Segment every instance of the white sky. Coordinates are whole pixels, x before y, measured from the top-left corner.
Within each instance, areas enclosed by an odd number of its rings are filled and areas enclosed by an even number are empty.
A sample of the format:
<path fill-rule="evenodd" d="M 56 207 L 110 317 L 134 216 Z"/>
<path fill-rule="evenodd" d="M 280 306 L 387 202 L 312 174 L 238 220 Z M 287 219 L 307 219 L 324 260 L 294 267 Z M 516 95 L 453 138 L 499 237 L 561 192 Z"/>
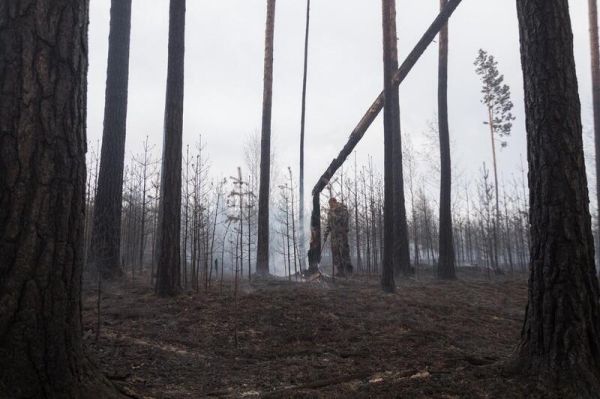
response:
<path fill-rule="evenodd" d="M 214 175 L 232 175 L 243 161 L 243 144 L 249 134 L 261 128 L 264 34 L 267 0 L 187 0 L 184 130 L 184 144 L 195 144 L 200 134 L 206 144 Z M 312 0 L 306 138 L 306 191 L 310 191 L 316 180 L 347 140 L 348 135 L 382 88 L 381 2 L 376 0 Z M 497 57 L 500 68 L 512 90 L 516 121 L 507 147 L 499 153 L 499 168 L 508 181 L 518 169 L 520 156 L 526 159 L 522 85 L 515 0 L 464 0 L 452 18 L 450 26 L 449 113 L 454 162 L 467 178 L 476 176 L 483 162 L 491 163 L 490 135 L 482 123 L 486 114 L 480 99 L 480 82 L 472 64 L 481 47 Z M 168 0 L 133 0 L 127 143 L 127 156 L 140 151 L 146 134 L 161 151 L 167 54 Z M 278 0 L 276 13 L 272 135 L 280 168 L 291 166 L 297 172 L 305 12 L 305 0 Z M 437 46 L 435 42 L 426 52 L 400 89 L 403 134 L 409 133 L 415 143 L 423 143 L 422 134 L 435 117 L 437 105 Z M 90 56 L 88 110 L 88 139 L 91 144 L 102 137 L 110 0 L 92 0 L 90 19 Z M 571 7 L 584 127 L 588 131 L 592 120 L 587 11 L 587 1 L 571 0 Z M 438 13 L 439 0 L 397 0 L 400 63 Z M 359 162 L 371 154 L 379 165 L 383 157 L 383 119 L 379 117 L 358 148 Z"/>

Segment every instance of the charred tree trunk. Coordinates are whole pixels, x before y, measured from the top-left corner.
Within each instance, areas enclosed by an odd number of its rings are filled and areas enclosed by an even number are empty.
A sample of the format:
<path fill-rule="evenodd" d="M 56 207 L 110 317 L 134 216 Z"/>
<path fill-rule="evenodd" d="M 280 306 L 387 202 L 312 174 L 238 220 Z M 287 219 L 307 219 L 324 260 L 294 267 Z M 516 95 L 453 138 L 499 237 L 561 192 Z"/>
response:
<path fill-rule="evenodd" d="M 293 176 L 291 168 L 288 168 L 289 173 L 290 177 L 290 192 L 291 212 L 292 234 L 292 246 L 294 262 L 294 268 L 296 279 L 298 276 L 298 263 L 299 263 L 297 239 L 296 231 L 295 202 L 294 190 L 293 181 Z"/>
<path fill-rule="evenodd" d="M 306 90 L 307 84 L 308 58 L 308 47 L 310 20 L 310 0 L 307 0 L 305 37 L 304 50 L 304 60 L 303 79 L 302 98 L 301 121 L 300 144 L 300 155 L 299 200 L 299 234 L 300 238 L 299 243 L 300 267 L 302 271 L 305 267 L 305 226 L 304 213 L 305 209 L 304 200 L 304 153 L 305 131 Z"/>
<path fill-rule="evenodd" d="M 503 202 L 504 208 L 505 230 L 505 248 L 506 254 L 508 258 L 509 264 L 510 273 L 514 273 L 514 267 L 511 235 L 512 235 L 509 216 L 508 212 L 508 208 L 506 194 L 503 183 Z"/>
<path fill-rule="evenodd" d="M 493 161 L 494 180 L 495 182 L 495 210 L 494 221 L 492 222 L 493 230 L 493 244 L 492 267 L 498 275 L 501 271 L 499 266 L 498 249 L 499 251 L 498 236 L 498 226 L 500 222 L 499 193 L 497 170 L 496 141 L 493 120 L 493 112 L 491 107 L 488 107 L 488 111 L 489 119 L 488 124 L 490 127 L 490 132 Z"/>
<path fill-rule="evenodd" d="M 394 158 L 398 153 L 395 147 L 397 143 L 395 136 L 400 134 L 399 129 L 399 105 L 398 88 L 393 85 L 393 75 L 397 68 L 396 6 L 394 0 L 382 0 L 384 85 L 384 224 L 383 228 L 384 232 L 384 249 L 381 282 L 384 292 L 395 292 L 394 270 L 399 263 L 398 254 L 399 238 L 395 224 L 398 211 L 395 199 L 398 190 L 395 171 L 396 162 Z"/>
<path fill-rule="evenodd" d="M 362 181 L 363 190 L 362 191 L 364 203 L 365 230 L 366 242 L 366 263 L 367 273 L 370 275 L 373 270 L 372 265 L 371 247 L 373 234 L 371 232 L 373 222 L 370 218 L 369 206 L 367 193 L 368 189 L 366 177 L 366 170 L 363 166 Z M 385 237 L 384 239 L 384 247 L 385 245 Z"/>
<path fill-rule="evenodd" d="M 573 50 L 573 39 L 567 0 L 517 0 L 517 7 L 520 27 L 521 55 L 524 78 L 529 170 L 531 241 L 531 256 L 528 304 L 522 334 L 517 363 L 521 370 L 535 373 L 544 380 L 545 388 L 561 397 L 600 398 L 600 313 L 598 298 L 600 294 L 594 266 L 594 250 L 582 138 L 581 113 Z"/>
<path fill-rule="evenodd" d="M 187 289 L 188 278 L 187 263 L 188 265 L 187 254 L 188 250 L 187 246 L 188 242 L 189 222 L 189 146 L 190 145 L 186 146 L 185 169 L 185 174 L 183 178 L 184 186 L 183 194 L 184 198 L 183 204 L 184 214 L 184 225 L 183 232 L 184 232 L 182 244 L 183 244 L 183 248 L 181 253 L 182 263 L 182 268 L 183 286 L 184 290 Z"/>
<path fill-rule="evenodd" d="M 126 129 L 128 90 L 129 58 L 131 15 L 131 0 L 112 0 L 110 26 L 104 118 L 104 126 L 98 182 L 98 189 L 95 202 L 90 253 L 89 259 L 101 273 L 104 278 L 115 279 L 123 274 L 120 265 L 122 195 Z"/>
<path fill-rule="evenodd" d="M 393 252 L 394 268 L 397 273 L 401 273 L 405 276 L 410 276 L 413 272 L 410 263 L 410 254 L 406 213 L 403 170 L 400 111 L 398 87 L 394 87 L 386 98 L 385 102 L 391 102 L 390 109 L 393 127 L 393 156 L 392 154 L 394 187 L 393 192 L 393 201 L 394 205 L 392 215 L 393 219 L 394 237 Z M 389 22 L 390 25 L 387 32 L 390 36 L 388 58 L 385 62 L 389 62 L 390 76 L 392 76 L 398 68 L 397 29 L 396 28 L 396 5 L 394 0 L 392 12 L 393 16 Z"/>
<path fill-rule="evenodd" d="M 361 253 L 360 228 L 359 213 L 358 190 L 357 164 L 356 159 L 356 153 L 355 151 L 354 166 L 354 209 L 355 231 L 356 250 L 357 266 L 357 272 L 362 273 L 363 269 Z"/>
<path fill-rule="evenodd" d="M 267 12 L 265 42 L 264 69 L 263 105 L 262 116 L 261 150 L 260 171 L 259 194 L 258 225 L 257 252 L 257 259 L 256 274 L 269 274 L 269 205 L 270 183 L 270 166 L 271 152 L 270 148 L 271 130 L 272 94 L 273 72 L 273 56 L 274 34 L 276 0 L 267 0 Z"/>
<path fill-rule="evenodd" d="M 452 279 L 456 278 L 455 266 L 455 259 L 453 239 L 451 193 L 452 176 L 451 175 L 451 158 L 449 134 L 448 111 L 448 25 L 445 25 L 440 32 L 439 39 L 438 96 L 438 115 L 440 150 L 440 165 L 441 169 L 440 190 L 439 253 L 438 269 L 437 274 L 439 279 Z M 446 0 L 440 0 L 440 6 L 442 10 L 448 1 Z"/>
<path fill-rule="evenodd" d="M 312 274 L 318 272 L 319 264 L 321 260 L 321 249 L 322 251 L 321 237 L 320 192 L 313 194 L 313 206 L 311 216 L 311 236 L 309 252 L 308 251 L 309 267 L 308 272 Z"/>
<path fill-rule="evenodd" d="M 84 256 L 84 212 L 86 165 L 86 101 L 88 2 L 39 0 L 25 5 L 19 0 L 4 0 L 0 8 L 0 84 L 2 91 L 0 99 L 0 398 L 59 398 L 118 397 L 115 388 L 100 375 L 84 356 L 82 341 L 81 308 L 81 281 Z"/>
<path fill-rule="evenodd" d="M 156 293 L 160 296 L 173 296 L 180 290 L 180 243 L 182 168 L 182 139 L 183 117 L 184 81 L 185 23 L 186 0 L 170 0 L 167 85 L 164 123 L 164 142 L 161 179 L 161 191 L 159 207 L 159 217 L 157 255 L 157 270 Z"/>

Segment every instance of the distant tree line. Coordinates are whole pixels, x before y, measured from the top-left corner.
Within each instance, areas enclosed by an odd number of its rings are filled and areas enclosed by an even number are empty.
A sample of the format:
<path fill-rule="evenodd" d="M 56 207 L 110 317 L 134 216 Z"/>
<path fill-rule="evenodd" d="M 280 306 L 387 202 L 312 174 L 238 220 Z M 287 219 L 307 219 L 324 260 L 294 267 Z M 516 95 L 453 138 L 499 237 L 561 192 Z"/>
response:
<path fill-rule="evenodd" d="M 187 145 L 184 150 L 182 171 L 181 240 L 181 287 L 188 289 L 207 288 L 223 275 L 228 278 L 234 274 L 237 262 L 240 274 L 247 280 L 255 271 L 257 232 L 257 165 L 260 147 L 257 135 L 250 135 L 245 145 L 245 161 L 241 169 L 241 186 L 235 169 L 229 176 L 215 177 L 211 171 L 206 144 Z M 525 172 L 511 176 L 509 181 L 500 180 L 498 204 L 501 211 L 497 220 L 494 183 L 488 166 L 483 163 L 474 179 L 460 178 L 452 193 L 453 246 L 457 267 L 474 267 L 492 273 L 526 272 L 529 259 L 528 208 Z M 125 165 L 121 226 L 122 237 L 120 267 L 134 279 L 143 273 L 154 283 L 160 176 L 160 161 L 147 137 L 139 154 L 131 154 Z M 354 161 L 348 168 L 341 168 L 323 193 L 323 205 L 331 196 L 346 204 L 350 212 L 350 241 L 352 260 L 357 273 L 378 275 L 382 272 L 383 249 L 383 176 L 370 156 L 365 164 L 358 164 L 354 153 Z M 406 133 L 403 151 L 407 208 L 407 220 L 411 263 L 417 272 L 424 267 L 437 267 L 439 263 L 439 203 L 433 189 L 439 182 L 430 168 L 439 169 L 439 160 L 429 141 L 415 149 L 411 135 Z M 275 166 L 271 228 L 272 257 L 275 273 L 292 277 L 302 270 L 298 188 L 291 166 L 281 170 Z M 88 181 L 86 187 L 86 251 L 90 243 L 90 226 L 96 199 L 97 148 L 92 147 L 88 157 Z M 329 246 L 325 243 L 322 265 L 329 271 L 330 263 Z M 321 210 L 322 223 L 325 224 L 328 208 L 324 205 Z M 499 226 L 494 234 L 494 223 Z"/>

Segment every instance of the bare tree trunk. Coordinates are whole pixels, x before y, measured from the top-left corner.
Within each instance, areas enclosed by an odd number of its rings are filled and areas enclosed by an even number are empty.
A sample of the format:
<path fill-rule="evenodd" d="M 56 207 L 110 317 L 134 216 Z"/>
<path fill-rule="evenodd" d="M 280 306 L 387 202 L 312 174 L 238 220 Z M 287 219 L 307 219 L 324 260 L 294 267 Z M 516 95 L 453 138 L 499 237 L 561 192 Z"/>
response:
<path fill-rule="evenodd" d="M 138 265 L 141 272 L 143 269 L 143 261 L 146 239 L 146 226 L 145 228 L 147 209 L 147 186 L 148 172 L 149 154 L 148 137 L 147 135 L 144 145 L 144 158 L 142 166 L 142 177 L 143 181 L 142 192 L 142 205 L 141 224 L 141 228 L 139 248 Z"/>
<path fill-rule="evenodd" d="M 320 191 L 315 194 L 313 194 L 311 220 L 311 235 L 309 251 L 309 266 L 308 273 L 315 273 L 318 271 L 318 267 L 321 261 L 321 250 L 322 252 L 321 236 Z"/>
<path fill-rule="evenodd" d="M 125 231 L 124 250 L 122 253 L 123 262 L 122 266 L 125 271 L 126 269 L 127 263 L 131 264 L 132 280 L 133 282 L 135 279 L 135 269 L 134 264 L 132 261 L 132 245 L 133 241 L 132 239 L 135 235 L 134 227 L 135 225 L 135 216 L 134 189 L 134 176 L 133 167 L 131 167 L 130 172 L 129 194 L 128 205 L 128 211 L 126 215 Z"/>
<path fill-rule="evenodd" d="M 153 219 L 153 231 L 152 244 L 151 265 L 150 286 L 154 285 L 155 281 L 156 271 L 155 273 L 156 257 L 156 252 L 158 241 L 158 205 L 159 201 L 160 189 L 158 182 L 158 175 L 157 180 L 155 184 L 155 189 L 154 193 L 155 201 L 154 208 L 155 206 L 155 211 Z"/>
<path fill-rule="evenodd" d="M 304 55 L 303 83 L 302 96 L 301 124 L 300 141 L 300 166 L 299 189 L 299 232 L 300 238 L 299 242 L 300 262 L 300 269 L 302 270 L 306 267 L 305 262 L 305 239 L 305 226 L 304 213 L 305 209 L 304 200 L 305 195 L 304 190 L 304 153 L 305 131 L 306 90 L 307 84 L 308 58 L 309 29 L 310 25 L 310 0 L 307 0 L 306 13 L 306 25 L 305 32 Z"/>
<path fill-rule="evenodd" d="M 120 267 L 120 253 L 122 197 L 128 91 L 129 53 L 131 18 L 131 0 L 111 0 L 111 14 L 104 117 L 104 126 L 98 184 L 98 189 L 95 202 L 92 233 L 91 249 L 88 260 L 93 263 L 102 274 L 104 278 L 114 279 L 122 276 L 123 272 Z"/>
<path fill-rule="evenodd" d="M 85 226 L 84 257 L 84 271 L 95 272 L 96 270 L 90 270 L 88 260 L 87 262 L 91 241 L 91 234 L 93 218 L 93 213 L 95 205 L 95 201 L 97 190 L 97 180 L 99 164 L 99 157 L 98 153 L 99 145 L 99 141 L 97 141 L 95 148 L 92 152 L 92 156 L 90 164 L 87 171 L 86 205 L 85 214 Z"/>
<path fill-rule="evenodd" d="M 383 264 L 384 252 L 384 214 L 383 216 L 384 198 L 383 191 L 380 186 L 377 190 L 378 196 L 376 205 L 376 209 L 378 232 L 378 240 L 379 244 L 377 250 L 378 248 L 378 255 Z M 377 184 L 380 185 L 381 181 Z"/>
<path fill-rule="evenodd" d="M 469 198 L 468 189 L 465 185 L 466 205 L 466 232 L 465 230 L 466 238 L 466 243 L 468 255 L 469 263 L 472 265 L 474 261 L 473 250 L 473 246 L 472 227 L 470 217 L 470 203 Z"/>
<path fill-rule="evenodd" d="M 415 203 L 414 182 L 414 165 L 412 155 L 411 153 L 408 160 L 409 176 L 409 189 L 411 200 L 411 206 L 412 228 L 413 239 L 414 261 L 414 265 L 417 266 L 420 264 L 419 237 L 418 232 L 418 227 L 416 207 Z"/>
<path fill-rule="evenodd" d="M 192 214 L 191 239 L 191 254 L 190 271 L 190 275 L 191 285 L 193 289 L 198 289 L 197 284 L 197 278 L 196 274 L 197 270 L 196 268 L 198 256 L 198 225 L 197 206 L 195 202 L 194 203 Z"/>
<path fill-rule="evenodd" d="M 296 278 L 298 271 L 298 249 L 296 233 L 295 210 L 295 200 L 293 182 L 293 177 L 291 168 L 289 168 L 290 180 L 291 209 L 292 236 L 292 244 L 294 263 L 294 267 Z"/>
<path fill-rule="evenodd" d="M 217 221 L 219 213 L 219 206 L 221 199 L 221 189 L 217 187 L 218 193 L 217 191 L 217 196 L 215 213 L 212 225 L 211 235 L 210 252 L 210 272 L 208 280 L 210 286 L 212 275 L 212 266 L 215 259 L 214 254 L 214 248 L 216 233 Z M 250 270 L 249 268 L 249 279 L 250 277 Z M 217 273 L 217 270 L 214 271 Z M 248 267 L 250 268 L 250 264 Z M 250 260 L 250 254 L 249 257 Z"/>
<path fill-rule="evenodd" d="M 225 250 L 226 240 L 231 224 L 230 220 L 227 224 L 224 235 L 223 236 L 222 244 L 221 257 L 221 267 L 220 286 L 220 290 L 222 293 L 224 274 L 224 258 Z"/>
<path fill-rule="evenodd" d="M 248 265 L 247 263 L 249 281 L 251 281 L 251 259 L 252 231 L 252 226 L 251 222 L 252 214 L 252 209 L 253 205 L 251 203 L 249 197 L 247 208 L 247 222 L 248 238 L 247 244 L 248 258 Z M 251 195 L 255 194 L 251 191 L 248 192 Z M 248 184 L 250 188 L 250 183 L 248 183 Z M 248 182 L 251 180 L 249 178 Z"/>
<path fill-rule="evenodd" d="M 441 169 L 440 190 L 439 239 L 439 258 L 437 274 L 438 278 L 443 279 L 456 279 L 452 221 L 451 190 L 452 182 L 451 159 L 448 118 L 448 25 L 445 25 L 440 32 L 439 41 L 438 95 L 438 113 L 440 152 L 440 165 Z M 448 0 L 440 0 L 440 8 L 443 9 Z"/>
<path fill-rule="evenodd" d="M 521 371 L 535 374 L 543 379 L 544 387 L 560 397 L 598 398 L 600 390 L 600 310 L 598 300 L 600 294 L 594 261 L 594 251 L 582 139 L 581 112 L 575 66 L 568 0 L 517 0 L 526 109 L 529 171 L 531 237 L 531 256 L 528 304 L 518 354 L 518 365 Z"/>
<path fill-rule="evenodd" d="M 397 212 L 395 200 L 397 191 L 395 175 L 395 162 L 394 157 L 398 154 L 393 145 L 397 144 L 394 136 L 399 134 L 399 115 L 398 90 L 393 83 L 393 75 L 397 68 L 396 8 L 395 0 L 382 0 L 383 36 L 384 82 L 384 228 L 384 254 L 381 281 L 383 291 L 390 292 L 395 292 L 394 269 L 398 269 L 399 263 L 397 247 L 400 243 L 395 224 Z"/>
<path fill-rule="evenodd" d="M 271 149 L 270 150 L 271 130 L 272 93 L 273 73 L 273 53 L 276 0 L 267 0 L 267 12 L 265 42 L 264 77 L 263 105 L 262 118 L 261 151 L 259 193 L 258 226 L 257 259 L 256 274 L 269 274 L 269 205 L 270 183 L 270 171 Z"/>
<path fill-rule="evenodd" d="M 289 201 L 287 196 L 286 194 L 285 201 L 286 201 L 285 206 L 285 214 L 286 218 L 285 222 L 286 234 L 287 250 L 286 248 L 287 253 L 287 257 L 288 267 L 290 278 L 291 276 L 291 264 L 292 264 L 291 260 L 290 235 L 291 237 L 290 230 L 290 222 Z"/>
<path fill-rule="evenodd" d="M 244 238 L 243 231 L 243 225 L 244 227 L 243 218 L 244 213 L 243 210 L 244 205 L 243 198 L 244 200 L 243 183 L 242 176 L 241 167 L 238 167 L 239 196 L 239 243 L 240 253 L 239 251 L 240 257 L 240 278 L 243 278 L 243 264 L 244 266 L 243 257 L 243 251 L 244 247 L 243 238 Z"/>
<path fill-rule="evenodd" d="M 204 232 L 204 239 L 203 243 L 204 251 L 204 255 L 203 259 L 204 263 L 204 282 L 205 292 L 209 291 L 208 290 L 209 282 L 209 269 L 212 267 L 209 263 L 209 253 L 210 249 L 209 240 L 210 218 L 208 212 L 207 212 L 206 216 Z M 244 259 L 240 258 L 240 262 Z M 239 245 L 242 245 L 241 241 Z M 242 246 L 240 250 L 243 250 Z M 243 252 L 240 253 L 243 254 Z"/>
<path fill-rule="evenodd" d="M 503 203 L 504 207 L 505 227 L 505 239 L 506 253 L 508 257 L 510 273 L 514 273 L 514 267 L 512 249 L 511 237 L 510 224 L 508 210 L 506 194 L 503 182 Z"/>
<path fill-rule="evenodd" d="M 414 274 L 410 264 L 410 254 L 406 213 L 403 168 L 403 159 L 401 133 L 400 108 L 399 103 L 399 88 L 394 86 L 386 98 L 385 102 L 391 102 L 390 109 L 393 113 L 392 119 L 393 127 L 393 153 L 392 157 L 394 186 L 393 191 L 394 203 L 392 216 L 394 233 L 393 256 L 394 269 L 397 274 L 402 273 L 405 277 Z M 395 16 L 396 12 L 396 5 L 394 0 L 393 7 L 393 12 L 394 16 L 390 21 L 389 31 L 390 37 L 389 47 L 390 77 L 398 68 L 398 57 L 396 20 Z"/>
<path fill-rule="evenodd" d="M 199 178 L 201 171 L 201 164 L 200 153 L 196 157 L 196 162 L 194 174 L 194 181 L 193 185 L 194 201 L 192 212 L 192 221 L 191 244 L 192 248 L 190 270 L 191 287 L 198 292 L 199 288 L 198 268 L 200 253 L 200 249 L 199 245 L 200 241 L 200 227 L 201 223 L 200 205 L 201 197 L 199 183 Z"/>
<path fill-rule="evenodd" d="M 494 127 L 492 109 L 488 107 L 489 119 L 488 124 L 490 127 L 490 133 L 492 150 L 493 160 L 494 182 L 495 180 L 495 212 L 493 224 L 493 254 L 492 261 L 493 267 L 496 273 L 500 272 L 498 260 L 498 226 L 500 221 L 499 192 L 497 170 L 496 148 Z"/>
<path fill-rule="evenodd" d="M 235 271 L 233 300 L 234 302 L 233 306 L 234 306 L 232 318 L 233 318 L 234 332 L 234 339 L 235 347 L 238 348 L 238 301 L 239 271 L 239 264 L 241 260 L 237 257 L 240 244 L 239 240 L 240 236 L 238 234 L 236 237 L 236 246 L 235 251 L 236 255 L 235 264 Z"/>
<path fill-rule="evenodd" d="M 118 398 L 116 390 L 87 360 L 83 352 L 81 315 L 81 281 L 84 257 L 84 212 L 86 165 L 86 81 L 88 62 L 87 49 L 88 1 L 61 1 L 39 0 L 25 5 L 20 0 L 4 0 L 0 9 L 1 74 L 0 121 L 0 263 L 0 398 L 84 398 L 91 397 Z"/>
<path fill-rule="evenodd" d="M 373 266 L 375 271 L 379 274 L 379 249 L 383 246 L 378 244 L 378 227 L 384 228 L 378 224 L 378 212 L 376 212 L 375 196 L 374 175 L 372 161 L 372 157 L 369 160 L 369 200 L 371 216 L 372 226 L 371 232 L 372 236 L 373 258 Z"/>
<path fill-rule="evenodd" d="M 186 0 L 170 0 L 167 87 L 164 123 L 164 142 L 161 181 L 161 192 L 159 210 L 159 228 L 157 252 L 157 272 L 156 293 L 160 296 L 172 296 L 178 293 L 181 287 L 180 280 L 181 186 L 183 112 L 184 86 L 185 21 Z"/>
<path fill-rule="evenodd" d="M 289 266 L 286 262 L 285 236 L 282 230 L 281 235 L 282 254 L 283 260 L 284 272 L 284 276 L 287 275 L 288 279 L 288 281 L 291 281 L 291 270 Z"/>
<path fill-rule="evenodd" d="M 366 232 L 365 230 L 366 242 L 366 249 L 367 273 L 370 275 L 372 271 L 371 240 L 372 236 L 371 232 L 373 221 L 369 217 L 369 206 L 367 194 L 368 187 L 366 181 L 366 172 L 363 167 L 362 179 L 363 187 L 364 206 L 365 222 Z M 385 237 L 384 239 L 384 252 L 385 250 Z"/>
<path fill-rule="evenodd" d="M 185 169 L 185 176 L 183 181 L 184 185 L 184 189 L 183 193 L 184 197 L 184 225 L 183 248 L 182 252 L 183 274 L 183 288 L 187 290 L 187 254 L 188 234 L 189 228 L 188 224 L 189 218 L 189 144 L 186 148 Z"/>
<path fill-rule="evenodd" d="M 356 154 L 355 152 L 354 167 L 354 203 L 355 225 L 356 251 L 357 261 L 357 271 L 362 272 L 363 267 L 361 253 L 360 228 L 359 215 L 358 189 L 357 165 L 356 158 Z"/>

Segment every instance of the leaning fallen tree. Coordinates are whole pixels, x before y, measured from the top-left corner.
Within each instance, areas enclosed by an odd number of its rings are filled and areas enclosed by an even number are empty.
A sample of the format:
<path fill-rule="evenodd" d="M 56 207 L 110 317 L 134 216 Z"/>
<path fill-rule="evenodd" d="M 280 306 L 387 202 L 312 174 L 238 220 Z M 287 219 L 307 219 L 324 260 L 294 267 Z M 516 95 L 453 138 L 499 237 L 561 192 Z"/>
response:
<path fill-rule="evenodd" d="M 321 259 L 321 230 L 320 207 L 320 195 L 336 172 L 340 168 L 362 138 L 384 106 L 384 93 L 381 92 L 354 129 L 350 135 L 347 143 L 322 175 L 312 190 L 313 201 L 313 207 L 311 215 L 311 233 L 310 248 L 308 252 L 309 264 L 309 272 L 316 272 Z M 407 76 L 427 48 L 447 22 L 462 0 L 449 0 L 448 2 L 401 65 L 395 74 L 393 80 L 394 87 L 397 89 Z"/>

